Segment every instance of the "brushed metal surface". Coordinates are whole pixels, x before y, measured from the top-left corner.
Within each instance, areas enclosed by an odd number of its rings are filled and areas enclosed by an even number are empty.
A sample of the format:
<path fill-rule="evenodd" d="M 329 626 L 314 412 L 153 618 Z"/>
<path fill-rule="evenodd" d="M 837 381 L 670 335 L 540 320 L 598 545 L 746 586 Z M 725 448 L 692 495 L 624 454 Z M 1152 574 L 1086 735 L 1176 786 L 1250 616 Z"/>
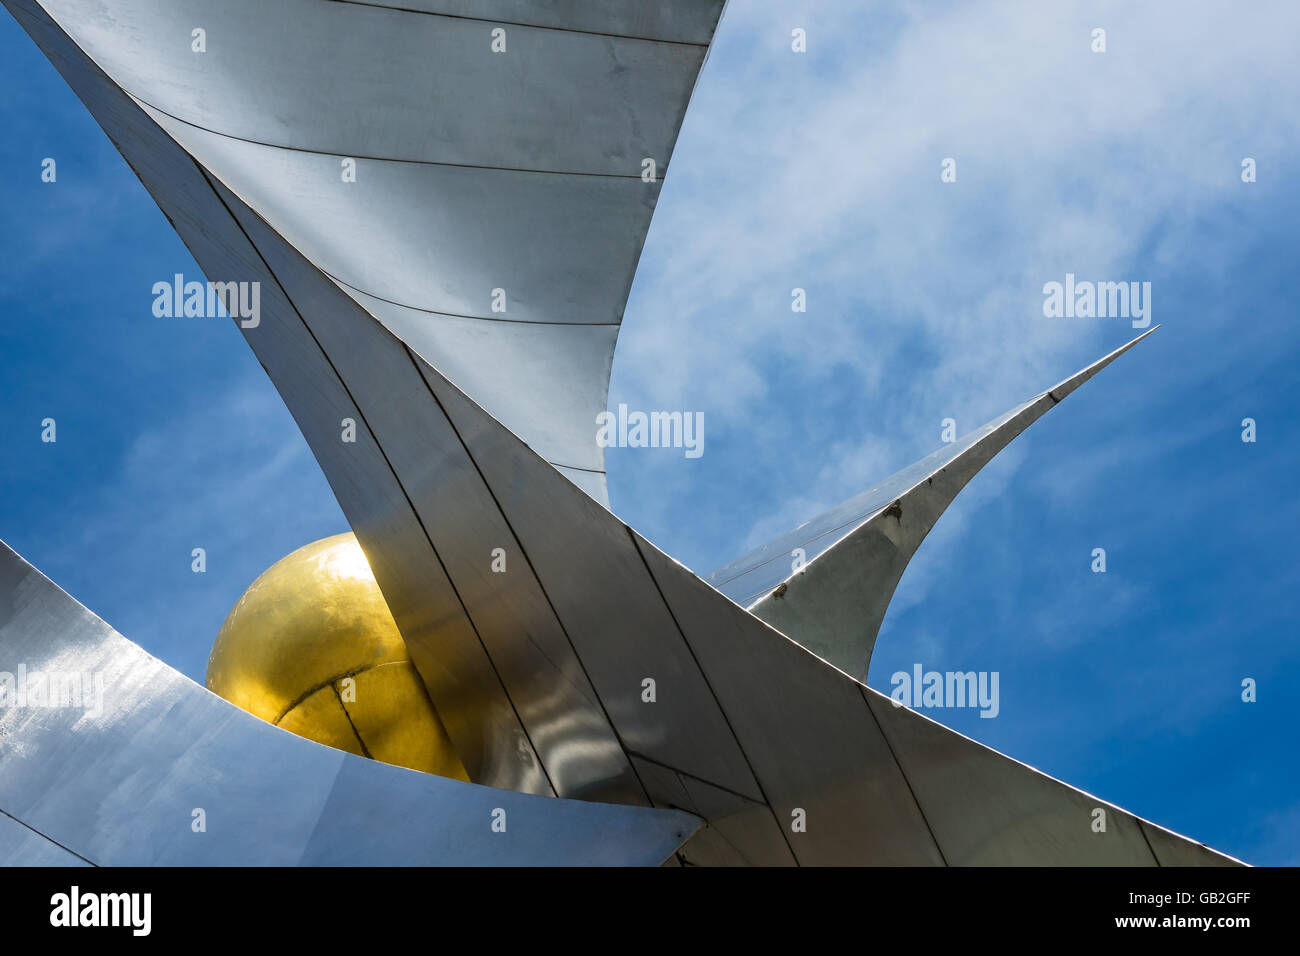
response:
<path fill-rule="evenodd" d="M 601 474 L 603 487 L 603 450 L 594 442 L 596 416 L 605 408 L 609 366 L 619 329 L 613 324 L 544 325 L 533 323 L 483 321 L 477 318 L 432 315 L 349 290 L 349 294 L 430 364 L 444 374 L 558 469 Z"/>
<path fill-rule="evenodd" d="M 507 26 L 507 53 L 492 53 L 491 21 L 311 0 L 45 0 L 39 4 L 120 87 L 160 111 L 221 135 L 269 145 L 341 156 L 467 166 L 625 177 L 640 181 L 642 158 L 653 157 L 661 170 L 669 165 L 677 129 L 707 47 L 527 26 Z M 190 37 L 194 28 L 206 30 L 206 52 L 194 53 Z"/>
<path fill-rule="evenodd" d="M 424 375 L 495 497 L 564 625 L 621 739 L 657 805 L 692 806 L 712 824 L 679 853 L 687 862 L 733 862 L 723 850 L 772 862 L 781 856 L 773 838 L 779 833 L 793 859 L 805 864 L 942 864 L 946 839 L 930 827 L 923 798 L 940 802 L 935 814 L 960 813 L 954 846 L 991 828 L 1010 805 L 1041 818 L 1043 802 L 1052 803 L 1058 822 L 1046 821 L 1030 841 L 1006 841 L 1006 854 L 1023 865 L 1088 862 L 1095 847 L 1065 840 L 1065 829 L 1078 821 L 1067 812 L 1080 793 L 928 721 L 924 728 L 942 737 L 929 750 L 958 754 L 994 782 L 979 792 L 911 783 L 906 762 L 915 758 L 902 731 L 893 745 L 883 719 L 871 711 L 867 689 L 748 613 L 549 473 L 534 455 L 428 367 Z M 727 803 L 706 808 L 695 795 L 706 788 L 729 795 Z M 750 803 L 763 805 L 777 827 L 755 827 Z M 620 541 L 627 535 L 650 577 L 651 589 Z M 1115 808 L 1117 830 L 1138 834 L 1136 819 Z M 656 680 L 657 699 L 650 704 L 637 694 L 645 677 Z M 1155 865 L 1153 854 L 1127 858 L 1127 862 Z M 797 811 L 808 821 L 802 832 L 790 826 Z M 1218 856 L 1189 844 L 1187 850 L 1218 862 Z M 724 763 L 737 751 L 745 769 Z M 653 608 L 657 596 L 672 623 Z M 1033 789 L 1048 780 L 1045 798 Z"/>
<path fill-rule="evenodd" d="M 869 688 L 861 688 L 949 865 L 1033 865 L 1055 859 L 1079 866 L 1151 866 L 1155 865 L 1220 866 L 1241 865 L 1237 860 L 1143 820 L 1134 815 L 963 736 Z M 1095 812 L 1104 810 L 1105 832 L 1094 829 Z"/>
<path fill-rule="evenodd" d="M 0 812 L 0 865 L 16 866 L 61 867 L 67 866 L 82 867 L 91 865 L 89 862 L 53 842 L 7 814 Z"/>
<path fill-rule="evenodd" d="M 318 0 L 135 0 L 45 0 L 40 4 L 110 78 L 213 175 L 404 341 L 606 507 L 603 449 L 596 442 L 596 417 L 605 407 L 612 353 L 633 276 L 685 109 L 722 8 L 722 0 L 684 0 L 655 4 L 522 3 L 509 0 L 389 5 Z M 492 52 L 493 29 L 506 30 L 506 52 Z M 205 30 L 205 52 L 192 50 L 191 30 Z M 355 180 L 345 182 L 340 163 L 355 162 Z M 656 164 L 652 182 L 641 179 L 646 157 Z"/>
<path fill-rule="evenodd" d="M 869 489 L 708 575 L 704 579 L 763 620 L 865 684 L 874 642 L 901 575 L 932 527 L 966 484 L 1003 448 L 1060 401 L 1152 332 L 1158 325 L 1046 391 Z M 802 549 L 805 565 L 793 571 L 795 549 Z"/>
<path fill-rule="evenodd" d="M 643 0 L 602 0 L 598 4 L 587 0 L 346 0 L 346 2 L 365 2 L 375 6 L 396 7 L 427 12 L 625 36 L 640 37 L 678 43 L 708 44 L 724 0 L 689 0 L 667 3 L 648 3 Z"/>
<path fill-rule="evenodd" d="M 422 312 L 428 325 L 443 317 L 469 317 L 483 323 L 528 323 L 560 326 L 618 324 L 661 183 L 644 183 L 639 179 L 366 159 L 358 161 L 356 182 L 342 182 L 340 157 L 255 144 L 217 135 L 143 105 L 147 114 L 312 262 L 352 291 Z M 493 311 L 493 288 L 506 290 L 505 311 Z"/>
<path fill-rule="evenodd" d="M 992 784 L 962 804 L 971 829 L 946 838 L 928 825 L 927 813 L 951 813 L 928 786 L 909 787 L 909 773 L 927 774 L 906 735 L 873 711 L 867 689 L 752 615 L 652 546 L 580 490 L 364 309 L 240 198 L 194 160 L 27 0 L 6 0 L 125 154 L 211 279 L 262 282 L 263 323 L 243 332 L 295 416 L 360 540 L 405 641 L 472 779 L 523 791 L 698 808 L 711 824 L 679 852 L 683 862 L 943 863 L 945 841 L 978 840 L 999 818 L 998 801 L 1037 806 L 997 788 L 1025 786 L 1018 772 L 981 756 L 969 760 Z M 1016 844 L 1015 857 L 1024 864 L 1077 863 L 1074 844 L 1064 838 Z M 488 574 L 489 552 L 498 545 L 508 553 L 509 573 Z M 956 752 L 974 743 L 936 726 L 942 745 Z M 339 441 L 342 416 L 356 418 L 357 442 Z M 807 816 L 806 831 L 790 825 L 799 810 Z M 478 713 L 479 719 L 456 722 L 457 713 Z"/>
<path fill-rule="evenodd" d="M 655 865 L 666 859 L 700 822 L 685 813 L 529 796 L 407 770 L 344 753 L 280 730 L 215 696 L 115 632 L 0 542 L 0 673 L 88 674 L 103 680 L 102 706 L 0 706 L 0 863 L 30 865 L 341 865 L 362 864 L 487 865 Z M 505 832 L 493 829 L 496 810 L 504 810 Z M 205 830 L 194 830 L 195 809 L 205 812 Z"/>

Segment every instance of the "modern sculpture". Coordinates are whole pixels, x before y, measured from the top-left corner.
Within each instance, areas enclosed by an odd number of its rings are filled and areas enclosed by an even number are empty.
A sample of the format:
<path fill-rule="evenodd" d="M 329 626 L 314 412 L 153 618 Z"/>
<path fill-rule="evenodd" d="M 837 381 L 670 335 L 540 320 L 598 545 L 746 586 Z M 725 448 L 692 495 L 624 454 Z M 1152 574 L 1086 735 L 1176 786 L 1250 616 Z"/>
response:
<path fill-rule="evenodd" d="M 14 862 L 75 858 L 90 863 L 502 862 L 752 864 L 1231 864 L 1235 861 L 1031 769 L 895 703 L 862 683 L 878 628 L 899 577 L 929 529 L 968 480 L 1015 436 L 1134 342 L 858 497 L 702 579 L 661 552 L 607 510 L 602 451 L 594 436 L 624 302 L 684 111 L 722 9 L 722 0 L 519 3 L 515 0 L 406 0 L 400 4 L 283 0 L 3 0 L 97 118 L 214 283 L 259 289 L 256 310 L 229 309 L 305 435 L 354 530 L 402 638 L 471 784 L 381 765 L 284 734 L 200 689 L 111 631 L 6 548 L 0 552 L 0 659 L 108 673 L 114 705 L 75 731 L 57 711 L 0 710 L 0 855 Z M 218 802 L 234 820 L 272 789 L 285 814 L 215 851 L 187 842 L 191 809 Z M 427 819 L 426 842 L 408 840 L 400 819 Z M 403 808 L 377 823 L 363 812 L 368 803 Z M 93 773 L 82 772 L 89 739 L 94 741 Z M 1110 821 L 1103 833 L 1090 826 L 1100 808 Z M 505 574 L 489 567 L 495 551 L 509 563 Z"/>

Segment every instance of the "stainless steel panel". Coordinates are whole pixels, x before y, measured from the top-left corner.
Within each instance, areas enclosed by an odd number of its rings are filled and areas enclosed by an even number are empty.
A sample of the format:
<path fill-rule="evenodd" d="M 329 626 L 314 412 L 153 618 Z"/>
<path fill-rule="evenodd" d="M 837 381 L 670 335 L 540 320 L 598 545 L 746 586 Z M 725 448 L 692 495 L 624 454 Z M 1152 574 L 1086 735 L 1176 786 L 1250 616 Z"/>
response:
<path fill-rule="evenodd" d="M 366 2 L 376 6 L 396 7 L 433 13 L 529 24 L 563 29 L 637 37 L 684 43 L 708 44 L 725 0 L 682 0 L 648 3 L 643 0 L 603 0 L 599 4 L 586 0 L 345 0 L 345 2 Z"/>
<path fill-rule="evenodd" d="M 638 774 L 650 790 L 658 795 L 654 805 L 684 810 L 709 821 L 679 850 L 677 857 L 686 865 L 722 866 L 791 865 L 796 862 L 769 807 L 652 761 L 634 757 L 633 762 Z"/>
<path fill-rule="evenodd" d="M 826 660 L 865 683 L 875 639 L 902 573 L 934 524 L 974 475 L 1011 441 L 1065 397 L 1153 331 L 1155 327 L 1052 388 L 861 494 L 706 577 L 756 615 Z M 792 574 L 792 552 L 802 547 L 808 563 Z"/>
<path fill-rule="evenodd" d="M 596 443 L 597 417 L 605 409 L 611 359 L 619 329 L 612 325 L 549 325 L 484 321 L 476 319 L 431 315 L 351 292 L 351 296 L 430 364 L 479 402 L 489 413 L 557 468 L 604 474 L 604 450 Z"/>
<path fill-rule="evenodd" d="M 449 418 L 493 494 L 496 503 L 528 557 L 528 563 L 561 621 L 627 753 L 664 763 L 754 799 L 760 798 L 751 772 L 696 663 L 625 525 L 581 494 L 431 368 L 424 369 L 429 388 Z M 648 704 L 642 698 L 645 679 L 655 680 L 656 701 Z"/>
<path fill-rule="evenodd" d="M 0 811 L 0 866 L 76 867 L 90 866 L 89 862 L 49 840 L 15 819 Z"/>
<path fill-rule="evenodd" d="M 207 174 L 26 0 L 4 0 L 47 51 L 126 155 L 212 279 L 263 282 L 263 323 L 244 334 L 293 411 L 362 543 L 411 653 L 473 778 L 537 792 L 606 793 L 668 805 L 685 797 L 710 818 L 708 836 L 681 854 L 704 862 L 935 863 L 943 860 L 904 774 L 915 751 L 900 734 L 901 769 L 861 686 L 730 601 L 635 535 L 376 321 L 229 189 Z M 375 797 L 349 770 L 346 786 L 311 791 L 325 819 L 357 812 Z M 962 827 L 941 802 L 935 810 L 958 857 L 990 832 L 1018 832 L 995 814 Z M 1039 813 L 1041 780 L 1010 775 L 1008 804 Z M 499 539 L 520 552 L 509 574 L 488 576 L 489 552 Z M 181 723 L 184 738 L 221 731 L 217 719 Z M 1039 848 L 1045 859 L 1071 863 L 1076 846 Z M 356 417 L 358 442 L 339 441 L 340 416 Z M 968 772 L 976 785 L 999 779 L 974 760 Z M 794 809 L 807 812 L 807 832 L 789 828 Z M 42 766 L 65 767 L 65 761 L 48 760 L 25 770 L 39 781 Z M 641 698 L 646 677 L 657 682 L 654 702 Z M 321 780 L 304 766 L 294 782 Z"/>
<path fill-rule="evenodd" d="M 437 599 L 464 610 L 534 748 L 545 754 L 542 767 L 557 794 L 626 802 L 647 801 L 585 675 L 566 634 L 532 572 L 526 552 L 504 518 L 474 461 L 421 374 L 430 368 L 347 297 L 269 227 L 218 186 L 244 232 L 264 256 L 268 268 L 313 330 L 313 336 L 365 416 L 365 421 L 403 489 L 455 593 Z M 356 530 L 367 554 L 386 550 L 389 540 Z M 435 657 L 443 655 L 444 634 L 426 632 L 425 648 Z M 328 456 L 354 453 L 336 440 L 326 443 Z M 507 571 L 493 572 L 493 550 L 503 550 Z M 550 478 L 572 492 L 570 484 L 549 466 L 543 466 Z M 447 688 L 439 681 L 433 700 Z"/>
<path fill-rule="evenodd" d="M 1027 866 L 1060 865 L 1150 866 L 1158 864 L 1138 817 L 1003 755 L 945 727 L 875 691 L 862 688 L 900 764 L 949 865 L 1004 865 Z M 1231 860 L 1185 838 L 1161 830 L 1168 838 L 1169 853 L 1176 853 L 1189 865 L 1218 865 Z M 1096 809 L 1104 810 L 1105 832 L 1097 832 L 1093 825 Z"/>
<path fill-rule="evenodd" d="M 596 499 L 607 506 L 602 449 L 595 444 L 595 416 L 603 409 L 617 328 L 682 115 L 720 12 L 720 0 L 643 4 L 456 2 L 412 11 L 314 0 L 204 2 L 200 0 L 46 0 L 44 6 L 94 60 L 212 173 L 406 341 Z M 508 53 L 495 54 L 488 48 L 493 15 L 506 21 Z M 488 322 L 532 323 L 513 332 L 473 327 L 467 316 Z M 340 159 L 358 160 L 356 182 L 342 182 Z M 191 50 L 190 30 L 207 30 L 207 51 Z M 656 182 L 640 179 L 645 156 L 656 159 Z M 506 312 L 491 311 L 492 291 L 506 290 Z M 588 333 L 572 329 L 574 324 L 603 326 Z"/>
<path fill-rule="evenodd" d="M 655 865 L 667 858 L 698 827 L 698 820 L 681 812 L 534 797 L 411 771 L 332 750 L 261 721 L 208 692 L 112 630 L 0 542 L 0 673 L 87 675 L 92 685 L 102 678 L 102 705 L 36 706 L 33 699 L 0 709 L 0 854 L 8 863 L 74 863 L 15 834 L 16 821 L 88 862 L 100 865 L 485 864 Z M 505 810 L 506 832 L 492 830 L 496 809 Z M 194 810 L 204 810 L 206 829 L 196 833 Z"/>
<path fill-rule="evenodd" d="M 260 145 L 214 134 L 146 108 L 146 113 L 309 260 L 353 291 L 413 309 L 452 317 L 467 316 L 494 323 L 515 322 L 616 325 L 619 321 L 661 185 L 636 178 L 576 175 L 371 160 L 358 161 L 356 182 L 342 182 L 340 157 Z M 504 313 L 492 310 L 494 288 L 506 291 Z"/>
<path fill-rule="evenodd" d="M 306 323 L 288 299 L 212 184 L 190 157 L 82 55 L 30 0 L 5 2 L 48 54 L 117 144 L 212 281 L 260 281 L 263 316 L 258 327 L 241 330 L 279 390 L 313 450 L 364 548 L 398 625 L 410 645 L 413 663 L 447 708 L 446 726 L 472 779 L 526 792 L 553 793 L 530 742 L 422 527 L 412 503 L 367 424 L 365 416 Z M 384 332 L 341 292 L 340 302 L 363 322 Z M 341 442 L 343 419 L 356 422 L 356 443 Z M 439 657 L 432 660 L 425 648 L 437 645 Z"/>
<path fill-rule="evenodd" d="M 1212 866 L 1227 867 L 1245 865 L 1241 861 L 1138 817 L 1139 825 L 1160 866 Z"/>
<path fill-rule="evenodd" d="M 897 473 L 855 497 L 704 576 L 704 580 L 741 605 L 747 607 L 791 577 L 792 552 L 796 548 L 804 548 L 809 562 L 824 553 L 872 516 L 885 510 L 902 495 L 941 469 L 1025 409 L 1027 405 L 1019 407 Z"/>
<path fill-rule="evenodd" d="M 481 612 L 486 604 L 472 593 L 463 596 L 448 577 L 448 569 L 422 521 L 454 517 L 454 511 L 418 492 L 428 463 L 416 453 L 428 439 L 426 418 L 415 417 L 409 429 L 400 421 L 411 406 L 431 415 L 437 408 L 404 347 L 228 192 L 204 176 L 184 152 L 123 95 L 105 81 L 64 41 L 60 57 L 68 66 L 64 73 L 101 118 L 210 277 L 262 282 L 262 322 L 244 333 L 296 417 L 361 541 L 417 667 L 435 699 L 447 710 L 443 720 L 472 779 L 525 792 L 554 793 L 553 786 L 502 680 L 530 675 L 540 659 L 561 670 L 556 687 L 541 681 L 521 707 L 528 716 L 550 715 L 542 732 L 569 721 L 575 731 L 591 725 L 581 717 L 590 705 L 568 675 L 575 665 L 538 647 L 545 633 L 509 628 L 509 635 L 521 642 L 520 655 L 498 668 L 483 646 L 494 634 L 480 634 L 464 603 L 467 596 Z M 566 786 L 586 795 L 611 785 L 627 800 L 639 799 L 624 787 L 630 768 L 620 749 L 609 747 L 609 727 L 601 722 L 587 744 L 576 734 L 554 744 L 549 756 L 558 767 L 590 766 L 591 754 L 605 752 L 607 760 L 582 779 L 556 773 Z M 492 546 L 477 538 L 450 556 L 458 570 L 476 563 L 486 570 Z M 303 304 L 291 303 L 266 262 L 273 258 Z M 343 418 L 356 422 L 357 442 L 341 442 Z M 386 450 L 375 439 L 376 428 L 408 451 Z M 57 46 L 60 39 L 36 27 L 37 37 Z M 557 689 L 567 706 L 556 706 Z M 415 472 L 398 473 L 409 463 Z"/>
<path fill-rule="evenodd" d="M 592 471 L 575 469 L 560 465 L 555 465 L 557 470 L 604 508 L 610 507 L 606 486 L 604 471 Z"/>
<path fill-rule="evenodd" d="M 678 856 L 689 865 L 712 866 L 790 866 L 796 863 L 795 857 L 781 830 L 781 822 L 776 819 L 771 808 L 765 804 L 752 801 L 712 786 L 704 781 L 682 776 L 682 784 L 688 793 L 693 812 L 709 822 L 679 849 Z"/>
<path fill-rule="evenodd" d="M 352 157 L 640 178 L 642 158 L 654 158 L 661 173 L 669 164 L 677 130 L 707 48 L 702 46 L 631 39 L 525 26 L 507 27 L 507 53 L 491 52 L 493 23 L 317 0 L 131 0 L 42 0 L 41 5 L 116 84 L 158 110 L 216 133 L 264 144 Z M 206 30 L 206 53 L 192 52 L 191 30 Z"/>
<path fill-rule="evenodd" d="M 725 712 L 789 846 L 800 863 L 807 865 L 898 865 L 942 863 L 931 836 L 903 778 L 860 695 L 861 686 L 721 596 L 681 566 L 639 538 L 641 549 L 717 700 Z M 808 822 L 805 832 L 793 832 L 794 813 L 802 809 Z"/>

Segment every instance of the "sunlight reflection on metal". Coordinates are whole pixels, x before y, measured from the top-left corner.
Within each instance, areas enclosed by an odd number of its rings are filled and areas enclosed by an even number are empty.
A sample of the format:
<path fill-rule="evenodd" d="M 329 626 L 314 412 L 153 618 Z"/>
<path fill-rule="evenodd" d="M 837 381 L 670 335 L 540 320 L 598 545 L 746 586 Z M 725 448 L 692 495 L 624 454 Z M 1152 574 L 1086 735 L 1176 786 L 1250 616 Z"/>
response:
<path fill-rule="evenodd" d="M 0 714 L 0 863 L 54 865 L 291 865 L 414 864 L 437 865 L 654 865 L 663 861 L 699 824 L 685 813 L 533 797 L 394 767 L 332 749 L 274 727 L 212 694 L 119 635 L 0 542 L 0 673 L 23 673 L 34 688 L 37 674 L 94 677 L 103 695 L 59 707 L 7 701 Z M 504 808 L 508 822 L 505 833 L 492 830 L 493 812 Z M 206 828 L 196 829 L 199 810 Z"/>
<path fill-rule="evenodd" d="M 557 471 L 489 398 L 465 393 L 467 378 L 433 362 L 342 286 L 322 263 L 347 247 L 304 254 L 314 222 L 273 205 L 289 180 L 262 196 L 242 176 L 244 147 L 223 148 L 163 115 L 198 117 L 195 88 L 219 90 L 241 137 L 334 154 L 360 142 L 327 108 L 307 139 L 279 140 L 278 118 L 310 105 L 278 75 L 263 74 L 255 95 L 221 71 L 241 64 L 255 75 L 282 62 L 257 36 L 237 52 L 194 63 L 183 50 L 122 50 L 159 41 L 147 14 L 131 15 L 138 29 L 124 40 L 119 19 L 84 17 L 89 0 L 45 0 L 64 15 L 56 27 L 33 0 L 4 0 L 98 118 L 211 279 L 260 283 L 263 319 L 243 334 L 294 415 L 361 543 L 409 651 L 472 780 L 514 791 L 691 810 L 709 824 L 678 852 L 683 862 L 790 864 L 1157 864 L 1155 828 L 1107 804 L 1114 823 L 1104 835 L 1089 831 L 1095 799 L 894 704 L 795 643 L 651 545 Z M 454 97 L 446 115 L 472 134 L 456 140 L 420 139 L 418 123 L 376 129 L 372 147 L 387 161 L 503 167 L 507 159 L 525 171 L 623 177 L 642 150 L 667 151 L 705 47 L 629 55 L 673 110 L 628 111 L 649 95 L 582 72 L 596 54 L 586 47 L 537 47 L 540 95 L 557 97 L 575 117 L 595 110 L 583 137 L 539 113 L 524 83 L 493 73 L 470 43 L 446 56 L 456 78 L 485 84 L 484 98 Z M 432 36 L 418 14 L 370 10 L 353 24 L 362 51 L 392 40 L 393 69 L 427 70 Z M 199 70 L 204 83 L 179 83 L 174 102 L 141 104 L 118 85 L 139 93 L 155 71 L 184 73 Z M 394 113 L 426 114 L 427 104 L 382 84 L 359 92 L 358 110 L 392 92 Z M 1233 862 L 1172 834 L 1172 856 L 1204 863 Z M 487 129 L 461 100 L 500 104 L 499 128 Z M 440 291 L 403 272 L 400 296 L 431 297 Z M 249 0 L 211 7 L 220 25 L 249 12 Z M 171 24 L 194 0 L 167 7 L 152 1 L 142 6 Z M 446 302 L 411 304 L 468 310 L 470 293 L 451 287 Z M 597 327 L 602 314 L 575 300 L 574 321 Z M 488 560 L 494 547 L 509 555 L 510 573 L 494 574 Z M 564 292 L 558 285 L 535 293 L 549 310 Z M 460 316 L 497 329 L 508 325 L 470 311 Z M 350 791 L 349 809 L 383 795 Z M 355 422 L 355 442 L 338 440 L 344 419 Z M 420 237 L 421 223 L 404 223 L 397 234 Z M 409 27 L 421 53 L 412 55 L 402 34 Z M 600 55 L 624 46 L 600 37 Z M 656 681 L 657 697 L 642 696 L 647 678 Z M 343 5 L 311 6 L 340 18 Z M 382 290 L 347 270 L 360 289 Z M 304 1 L 283 0 L 275 17 Z"/>

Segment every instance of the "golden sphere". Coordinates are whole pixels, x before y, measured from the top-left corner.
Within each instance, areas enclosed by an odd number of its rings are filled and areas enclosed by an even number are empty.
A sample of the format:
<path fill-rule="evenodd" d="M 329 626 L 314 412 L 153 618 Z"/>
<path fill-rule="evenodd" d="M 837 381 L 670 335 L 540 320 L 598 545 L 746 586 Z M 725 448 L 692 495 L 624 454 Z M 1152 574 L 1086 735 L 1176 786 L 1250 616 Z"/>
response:
<path fill-rule="evenodd" d="M 258 577 L 231 610 L 216 637 L 207 667 L 206 684 L 211 691 L 247 711 L 282 728 L 326 745 L 400 766 L 464 780 L 468 779 L 405 645 L 356 537 L 348 533 L 326 538 L 292 552 Z"/>

